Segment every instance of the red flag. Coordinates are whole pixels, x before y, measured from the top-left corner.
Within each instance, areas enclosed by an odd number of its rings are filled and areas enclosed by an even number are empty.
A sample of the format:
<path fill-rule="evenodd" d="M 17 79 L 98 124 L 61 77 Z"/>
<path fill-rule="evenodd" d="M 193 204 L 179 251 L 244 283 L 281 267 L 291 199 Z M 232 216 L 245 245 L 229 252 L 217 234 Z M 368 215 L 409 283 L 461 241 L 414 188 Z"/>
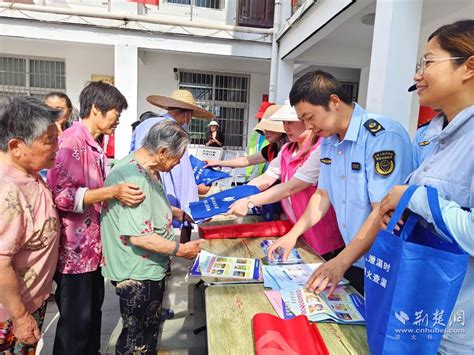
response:
<path fill-rule="evenodd" d="M 159 0 L 127 0 L 130 2 L 134 2 L 143 4 L 154 5 L 159 6 Z"/>

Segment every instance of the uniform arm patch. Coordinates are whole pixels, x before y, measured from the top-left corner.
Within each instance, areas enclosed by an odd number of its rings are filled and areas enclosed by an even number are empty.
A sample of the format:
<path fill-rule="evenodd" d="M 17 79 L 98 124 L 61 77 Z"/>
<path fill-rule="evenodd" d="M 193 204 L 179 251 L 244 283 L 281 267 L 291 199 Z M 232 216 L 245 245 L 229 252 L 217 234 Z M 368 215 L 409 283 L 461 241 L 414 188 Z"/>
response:
<path fill-rule="evenodd" d="M 390 175 L 395 169 L 395 151 L 381 151 L 374 153 L 373 157 L 375 166 L 375 170 L 378 175 L 385 177 Z"/>
<path fill-rule="evenodd" d="M 363 124 L 366 129 L 374 136 L 376 136 L 377 133 L 384 130 L 384 128 L 379 122 L 374 119 L 369 119 Z"/>

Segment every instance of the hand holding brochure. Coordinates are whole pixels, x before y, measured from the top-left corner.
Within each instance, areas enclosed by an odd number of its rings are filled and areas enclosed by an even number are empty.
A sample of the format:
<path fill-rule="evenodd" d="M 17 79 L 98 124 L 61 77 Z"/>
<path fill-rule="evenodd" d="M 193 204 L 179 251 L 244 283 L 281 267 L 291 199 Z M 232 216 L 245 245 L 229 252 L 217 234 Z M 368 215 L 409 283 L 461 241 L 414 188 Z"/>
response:
<path fill-rule="evenodd" d="M 212 277 L 229 279 L 255 281 L 261 280 L 260 265 L 260 259 L 243 258 L 220 256 L 201 250 L 200 254 L 198 255 L 191 271 L 191 275 L 200 275 L 206 277 Z"/>
<path fill-rule="evenodd" d="M 365 324 L 364 313 L 365 315 L 364 304 L 364 299 L 358 293 L 348 286 L 338 286 L 330 297 L 327 290 L 318 295 L 304 288 L 292 289 L 285 289 L 280 291 L 283 303 L 296 315 L 306 315 L 310 321 L 316 322 L 323 321 L 333 321 L 338 323 Z"/>
<path fill-rule="evenodd" d="M 274 260 L 270 261 L 268 257 L 268 248 L 275 242 L 272 240 L 264 240 L 260 244 L 266 257 L 265 256 L 266 263 L 270 265 L 293 264 L 299 264 L 303 262 L 301 257 L 296 249 L 292 249 L 287 260 L 283 261 L 284 248 L 278 247 L 273 253 Z"/>
<path fill-rule="evenodd" d="M 207 198 L 197 202 L 191 202 L 188 209 L 185 209 L 186 213 L 197 223 L 202 222 L 217 215 L 226 213 L 234 202 L 240 199 L 259 193 L 260 191 L 256 186 L 248 185 L 237 186 L 237 187 L 220 192 L 210 196 Z"/>
<path fill-rule="evenodd" d="M 203 184 L 209 186 L 214 182 L 223 179 L 229 178 L 231 177 L 227 172 L 219 171 L 209 167 L 207 168 L 203 168 L 206 164 L 201 160 L 190 154 L 189 158 L 193 168 L 194 178 L 195 176 L 196 185 Z"/>

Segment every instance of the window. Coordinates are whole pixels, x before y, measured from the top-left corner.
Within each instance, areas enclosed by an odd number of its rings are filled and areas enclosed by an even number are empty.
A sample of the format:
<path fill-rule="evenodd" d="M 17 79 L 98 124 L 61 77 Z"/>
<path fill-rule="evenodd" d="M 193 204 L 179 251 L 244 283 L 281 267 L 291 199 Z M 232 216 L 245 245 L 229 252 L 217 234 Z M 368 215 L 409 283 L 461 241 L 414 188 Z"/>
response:
<path fill-rule="evenodd" d="M 239 0 L 237 8 L 237 24 L 240 26 L 254 27 L 269 28 L 273 28 L 274 14 L 274 0 Z"/>
<path fill-rule="evenodd" d="M 236 148 L 241 149 L 245 144 L 247 140 L 248 104 L 248 97 L 250 77 L 246 75 L 235 75 L 207 72 L 189 71 L 179 70 L 179 88 L 191 91 L 198 105 L 215 113 L 217 121 L 224 136 L 224 146 L 227 148 Z M 191 127 L 190 132 L 193 144 L 205 144 L 209 121 L 205 120 L 193 119 L 191 122 Z"/>
<path fill-rule="evenodd" d="M 342 86 L 353 102 L 356 102 L 358 99 L 358 92 L 359 84 L 355 82 L 341 82 Z"/>
<path fill-rule="evenodd" d="M 10 95 L 25 95 L 37 97 L 43 99 L 44 95 L 52 91 L 65 91 L 65 61 L 60 59 L 3 55 L 0 54 L 0 93 Z"/>
<path fill-rule="evenodd" d="M 193 6 L 200 7 L 215 9 L 220 9 L 220 0 L 194 0 Z M 185 5 L 191 5 L 191 0 L 168 0 L 167 2 L 169 3 Z"/>

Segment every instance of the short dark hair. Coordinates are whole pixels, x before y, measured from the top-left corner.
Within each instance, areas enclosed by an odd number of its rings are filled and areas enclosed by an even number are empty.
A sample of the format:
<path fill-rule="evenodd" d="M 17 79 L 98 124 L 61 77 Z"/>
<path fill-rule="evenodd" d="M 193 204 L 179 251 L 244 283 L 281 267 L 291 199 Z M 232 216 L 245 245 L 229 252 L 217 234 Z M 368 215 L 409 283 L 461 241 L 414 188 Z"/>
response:
<path fill-rule="evenodd" d="M 330 95 L 335 94 L 346 104 L 351 104 L 352 102 L 349 96 L 344 89 L 341 83 L 330 74 L 320 70 L 312 71 L 305 74 L 294 83 L 289 95 L 291 107 L 302 101 L 310 103 L 310 104 L 327 108 L 330 100 Z"/>
<path fill-rule="evenodd" d="M 147 111 L 143 113 L 140 116 L 138 121 L 143 122 L 148 119 L 153 117 L 157 117 L 161 116 L 157 113 L 151 111 Z"/>
<path fill-rule="evenodd" d="M 89 117 L 93 105 L 104 114 L 108 111 L 114 109 L 121 112 L 128 107 L 127 100 L 119 90 L 113 86 L 102 81 L 98 81 L 96 82 L 90 82 L 82 91 L 79 98 L 80 104 L 80 117 L 84 118 Z"/>
<path fill-rule="evenodd" d="M 61 99 L 65 100 L 67 108 L 68 108 L 71 113 L 73 108 L 70 98 L 64 93 L 60 92 L 50 92 L 45 96 L 45 100 L 46 100 L 51 97 L 57 97 Z"/>
<path fill-rule="evenodd" d="M 12 97 L 4 96 L 0 98 L 0 150 L 6 152 L 8 149 L 8 142 L 12 139 L 20 139 L 29 145 L 47 131 L 48 127 L 55 122 L 61 113 L 61 110 L 54 109 L 49 107 L 42 102 L 35 98 L 26 96 L 14 96 Z"/>

